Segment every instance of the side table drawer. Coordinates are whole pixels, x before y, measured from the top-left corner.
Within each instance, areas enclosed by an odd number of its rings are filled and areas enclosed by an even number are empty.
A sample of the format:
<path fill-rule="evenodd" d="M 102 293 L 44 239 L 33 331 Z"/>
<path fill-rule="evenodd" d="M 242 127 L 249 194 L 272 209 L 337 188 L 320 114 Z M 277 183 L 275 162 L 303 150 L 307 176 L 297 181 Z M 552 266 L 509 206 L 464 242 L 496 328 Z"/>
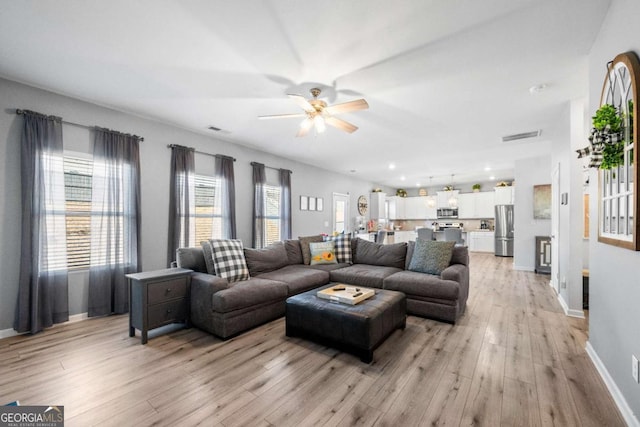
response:
<path fill-rule="evenodd" d="M 176 298 L 185 298 L 187 291 L 187 278 L 178 278 L 159 282 L 150 283 L 147 288 L 148 305 L 164 302 Z"/>
<path fill-rule="evenodd" d="M 186 299 L 178 299 L 154 305 L 148 307 L 148 328 L 151 329 L 161 326 L 168 323 L 172 323 L 178 321 L 186 320 Z"/>

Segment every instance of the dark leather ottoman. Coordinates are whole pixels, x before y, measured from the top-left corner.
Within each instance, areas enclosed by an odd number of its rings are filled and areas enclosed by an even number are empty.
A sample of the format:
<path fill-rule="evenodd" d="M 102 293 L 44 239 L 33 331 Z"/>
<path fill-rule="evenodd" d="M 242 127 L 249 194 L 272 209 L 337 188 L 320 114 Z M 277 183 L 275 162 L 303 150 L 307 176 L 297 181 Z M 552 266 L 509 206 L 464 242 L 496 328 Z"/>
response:
<path fill-rule="evenodd" d="M 286 301 L 286 336 L 296 336 L 318 341 L 351 353 L 358 355 L 363 362 L 370 363 L 373 358 L 373 351 L 397 328 L 404 329 L 406 322 L 406 298 L 404 293 L 393 291 L 375 289 L 376 295 L 354 306 L 317 298 L 316 293 L 323 287 L 290 297 Z"/>

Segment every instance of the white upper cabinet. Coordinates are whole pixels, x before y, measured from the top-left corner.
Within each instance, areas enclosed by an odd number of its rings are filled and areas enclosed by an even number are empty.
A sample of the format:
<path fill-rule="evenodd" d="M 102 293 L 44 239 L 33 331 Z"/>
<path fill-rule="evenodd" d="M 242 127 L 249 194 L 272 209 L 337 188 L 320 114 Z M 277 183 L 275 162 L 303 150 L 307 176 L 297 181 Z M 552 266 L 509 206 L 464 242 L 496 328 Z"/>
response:
<path fill-rule="evenodd" d="M 406 197 L 405 200 L 405 219 L 425 219 L 428 217 L 427 206 L 427 197 Z"/>
<path fill-rule="evenodd" d="M 394 220 L 402 219 L 406 219 L 405 210 L 405 202 L 406 198 L 396 196 L 387 197 L 389 219 Z"/>
<path fill-rule="evenodd" d="M 459 190 L 454 190 L 452 191 L 438 191 L 437 194 L 437 207 L 440 208 L 446 208 L 450 207 L 449 204 L 449 199 L 452 197 L 458 198 L 459 194 Z"/>
<path fill-rule="evenodd" d="M 514 199 L 514 186 L 508 186 L 506 187 L 495 187 L 495 205 L 514 204 L 515 200 Z"/>
<path fill-rule="evenodd" d="M 486 192 L 464 193 L 458 195 L 458 217 L 461 219 L 485 219 L 494 217 L 494 191 Z"/>
<path fill-rule="evenodd" d="M 458 218 L 466 219 L 467 218 L 475 218 L 475 194 L 471 193 L 463 193 L 458 195 Z"/>

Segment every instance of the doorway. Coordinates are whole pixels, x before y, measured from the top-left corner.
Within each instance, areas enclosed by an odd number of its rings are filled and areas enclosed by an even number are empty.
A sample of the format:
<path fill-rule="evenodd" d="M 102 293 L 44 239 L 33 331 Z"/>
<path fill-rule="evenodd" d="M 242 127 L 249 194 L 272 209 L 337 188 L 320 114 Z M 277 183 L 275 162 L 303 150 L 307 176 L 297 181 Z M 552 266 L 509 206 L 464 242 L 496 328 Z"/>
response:
<path fill-rule="evenodd" d="M 560 290 L 559 251 L 559 233 L 560 211 L 560 163 L 552 170 L 552 215 L 551 238 L 551 284 L 554 290 L 559 294 Z"/>
<path fill-rule="evenodd" d="M 350 195 L 341 193 L 333 193 L 332 214 L 332 231 L 339 233 L 348 233 L 350 228 L 348 223 L 349 215 Z"/>

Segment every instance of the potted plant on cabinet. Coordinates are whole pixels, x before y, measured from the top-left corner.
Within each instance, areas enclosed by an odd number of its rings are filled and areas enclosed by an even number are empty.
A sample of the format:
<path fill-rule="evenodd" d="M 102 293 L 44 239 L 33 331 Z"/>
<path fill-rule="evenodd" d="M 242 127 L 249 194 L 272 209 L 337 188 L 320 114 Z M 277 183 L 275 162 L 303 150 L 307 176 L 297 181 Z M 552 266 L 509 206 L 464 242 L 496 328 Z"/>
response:
<path fill-rule="evenodd" d="M 478 183 L 477 183 L 472 186 L 473 193 L 474 192 L 479 192 L 481 188 L 481 185 Z"/>

